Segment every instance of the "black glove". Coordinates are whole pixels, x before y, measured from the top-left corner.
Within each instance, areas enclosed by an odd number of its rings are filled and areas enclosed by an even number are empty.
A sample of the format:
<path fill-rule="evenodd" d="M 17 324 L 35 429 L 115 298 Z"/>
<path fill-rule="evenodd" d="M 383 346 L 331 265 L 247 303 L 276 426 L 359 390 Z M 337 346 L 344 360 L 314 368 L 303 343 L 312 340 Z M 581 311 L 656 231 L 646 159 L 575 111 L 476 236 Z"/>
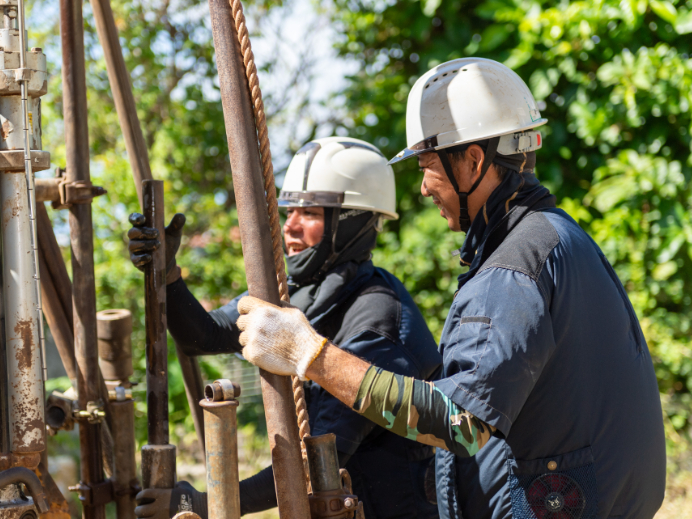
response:
<path fill-rule="evenodd" d="M 194 512 L 203 519 L 208 519 L 207 494 L 196 491 L 188 482 L 182 481 L 177 483 L 173 489 L 144 489 L 136 495 L 136 502 L 135 515 L 140 519 L 169 519 L 179 512 L 188 511 Z"/>
<path fill-rule="evenodd" d="M 144 226 L 145 218 L 141 213 L 132 213 L 129 217 L 129 221 L 133 226 L 128 233 L 129 243 L 128 247 L 132 263 L 140 270 L 144 271 L 144 266 L 150 262 L 152 258 L 151 253 L 159 248 L 161 244 L 159 240 L 158 231 L 154 228 Z M 179 248 L 182 235 L 182 229 L 186 220 L 185 215 L 178 213 L 173 216 L 170 223 L 165 230 L 166 264 L 166 271 L 168 275 L 176 266 L 175 256 Z"/>

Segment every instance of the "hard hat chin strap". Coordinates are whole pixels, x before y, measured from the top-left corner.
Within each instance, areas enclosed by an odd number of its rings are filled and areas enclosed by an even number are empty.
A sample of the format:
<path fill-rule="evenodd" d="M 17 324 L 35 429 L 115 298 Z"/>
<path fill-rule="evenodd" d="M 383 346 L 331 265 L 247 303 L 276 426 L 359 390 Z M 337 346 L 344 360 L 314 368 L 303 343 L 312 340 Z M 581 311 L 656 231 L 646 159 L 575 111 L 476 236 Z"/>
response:
<path fill-rule="evenodd" d="M 483 162 L 480 175 L 468 191 L 464 192 L 460 191 L 446 149 L 436 150 L 448 178 L 459 198 L 460 213 L 459 214 L 459 224 L 462 232 L 466 232 L 470 229 L 471 221 L 468 209 L 468 198 L 476 189 L 479 186 L 493 161 L 496 155 L 497 150 L 500 138 L 496 137 L 489 140 L 487 148 L 485 151 L 485 159 Z"/>

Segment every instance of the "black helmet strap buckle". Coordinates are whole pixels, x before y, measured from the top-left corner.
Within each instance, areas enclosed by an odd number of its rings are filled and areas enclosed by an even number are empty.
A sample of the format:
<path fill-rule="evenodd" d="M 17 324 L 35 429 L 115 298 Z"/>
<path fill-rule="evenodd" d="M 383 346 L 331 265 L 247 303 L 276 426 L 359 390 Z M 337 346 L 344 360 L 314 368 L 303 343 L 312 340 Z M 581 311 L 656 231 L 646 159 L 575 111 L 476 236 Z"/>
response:
<path fill-rule="evenodd" d="M 460 191 L 454 173 L 449 157 L 447 153 L 446 149 L 436 150 L 446 174 L 452 186 L 459 198 L 460 213 L 459 214 L 459 224 L 462 232 L 467 232 L 471 225 L 471 221 L 468 209 L 468 198 L 479 186 L 493 161 L 496 155 L 500 138 L 496 137 L 489 140 L 487 148 L 485 151 L 485 159 L 483 162 L 480 175 L 468 191 L 464 192 Z M 473 143 L 470 143 L 465 149 Z"/>

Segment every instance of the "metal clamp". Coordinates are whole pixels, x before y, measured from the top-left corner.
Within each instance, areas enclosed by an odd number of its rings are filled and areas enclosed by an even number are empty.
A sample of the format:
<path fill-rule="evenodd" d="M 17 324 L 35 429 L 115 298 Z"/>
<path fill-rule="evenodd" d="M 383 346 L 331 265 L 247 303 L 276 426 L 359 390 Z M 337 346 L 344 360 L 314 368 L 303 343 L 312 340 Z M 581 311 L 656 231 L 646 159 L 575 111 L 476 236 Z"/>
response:
<path fill-rule="evenodd" d="M 105 411 L 103 409 L 103 404 L 100 400 L 95 402 L 87 402 L 87 410 L 77 410 L 74 414 L 74 419 L 77 421 L 82 421 L 86 420 L 89 424 L 97 424 L 102 423 L 106 415 Z"/>
<path fill-rule="evenodd" d="M 311 519 L 346 519 L 363 517 L 363 507 L 357 496 L 353 494 L 351 478 L 347 470 L 342 468 L 339 472 L 342 488 L 326 491 L 314 491 L 308 495 L 311 515 Z"/>
<path fill-rule="evenodd" d="M 105 189 L 99 186 L 95 186 L 89 181 L 68 181 L 65 172 L 62 168 L 56 168 L 56 177 L 63 179 L 58 183 L 59 201 L 54 201 L 52 205 L 54 209 L 60 209 L 67 208 L 74 204 L 82 204 L 91 203 L 94 198 L 108 193 Z"/>
<path fill-rule="evenodd" d="M 129 400 L 133 400 L 132 389 L 121 386 L 117 386 L 114 388 L 108 390 L 108 395 L 109 401 L 123 402 Z"/>
<path fill-rule="evenodd" d="M 114 490 L 112 480 L 105 480 L 105 481 L 89 485 L 80 481 L 77 485 L 68 487 L 68 490 L 79 494 L 79 498 L 83 505 L 91 507 L 101 506 L 111 502 L 114 498 Z"/>

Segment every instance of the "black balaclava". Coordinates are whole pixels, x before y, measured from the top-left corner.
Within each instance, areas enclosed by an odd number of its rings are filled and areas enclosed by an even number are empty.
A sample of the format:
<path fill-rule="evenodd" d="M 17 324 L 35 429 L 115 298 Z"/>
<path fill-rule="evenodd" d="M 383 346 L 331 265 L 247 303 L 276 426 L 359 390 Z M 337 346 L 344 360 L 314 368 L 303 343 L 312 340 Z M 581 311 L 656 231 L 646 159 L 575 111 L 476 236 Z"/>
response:
<path fill-rule="evenodd" d="M 324 208 L 324 233 L 321 241 L 316 245 L 287 258 L 287 268 L 292 284 L 300 286 L 320 282 L 328 271 L 336 266 L 349 261 L 360 263 L 369 259 L 372 251 L 376 244 L 377 233 L 376 224 L 380 215 L 369 211 L 362 211 L 334 208 Z"/>

